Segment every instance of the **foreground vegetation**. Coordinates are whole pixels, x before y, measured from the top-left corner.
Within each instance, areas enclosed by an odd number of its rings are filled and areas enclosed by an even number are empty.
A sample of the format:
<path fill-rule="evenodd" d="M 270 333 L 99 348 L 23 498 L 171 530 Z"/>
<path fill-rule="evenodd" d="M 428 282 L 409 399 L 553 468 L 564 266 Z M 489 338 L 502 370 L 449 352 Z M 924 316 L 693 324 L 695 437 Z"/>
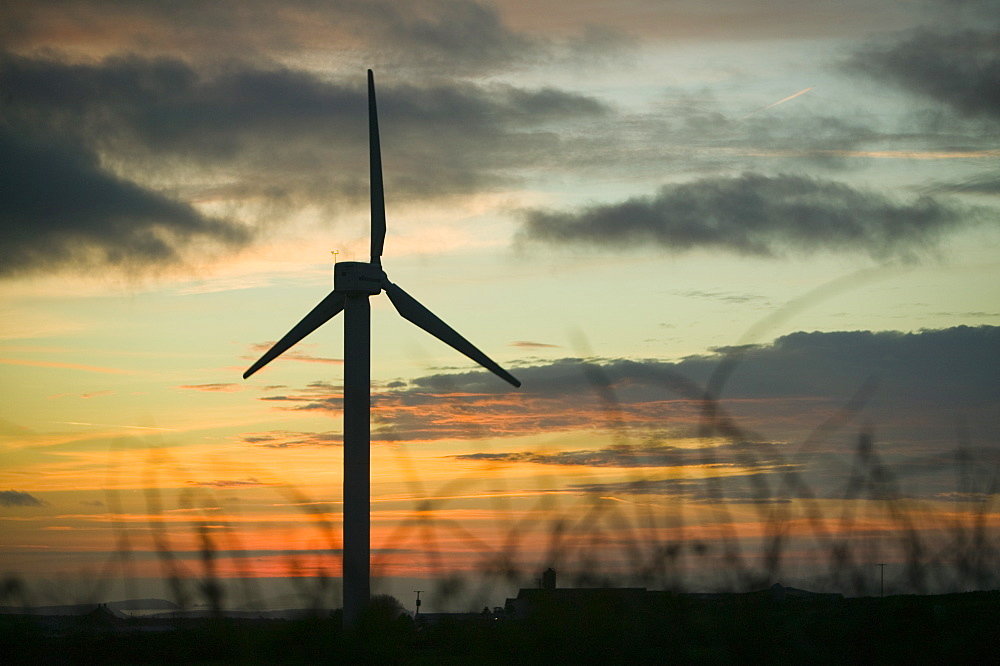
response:
<path fill-rule="evenodd" d="M 498 619 L 489 615 L 447 617 L 417 624 L 411 617 L 376 608 L 355 632 L 343 634 L 339 612 L 300 620 L 230 619 L 113 619 L 95 614 L 71 617 L 0 615 L 0 649 L 7 663 L 53 664 L 198 663 L 387 663 L 438 664 L 493 663 L 815 663 L 913 664 L 920 663 L 988 663 L 995 655 L 995 628 L 1000 625 L 1000 591 L 943 595 L 779 600 L 766 595 L 729 595 L 709 600 L 663 594 L 642 609 L 616 607 L 614 599 L 585 606 L 542 608 L 529 619 Z"/>

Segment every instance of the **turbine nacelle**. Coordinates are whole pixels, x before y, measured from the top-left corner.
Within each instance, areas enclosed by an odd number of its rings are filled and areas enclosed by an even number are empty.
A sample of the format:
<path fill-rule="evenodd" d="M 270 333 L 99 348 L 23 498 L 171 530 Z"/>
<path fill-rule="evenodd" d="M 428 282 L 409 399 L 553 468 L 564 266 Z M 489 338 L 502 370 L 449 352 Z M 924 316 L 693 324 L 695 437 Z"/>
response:
<path fill-rule="evenodd" d="M 361 294 L 378 295 L 387 281 L 387 276 L 380 266 L 364 262 L 346 261 L 337 263 L 334 268 L 334 291 L 350 294 Z"/>

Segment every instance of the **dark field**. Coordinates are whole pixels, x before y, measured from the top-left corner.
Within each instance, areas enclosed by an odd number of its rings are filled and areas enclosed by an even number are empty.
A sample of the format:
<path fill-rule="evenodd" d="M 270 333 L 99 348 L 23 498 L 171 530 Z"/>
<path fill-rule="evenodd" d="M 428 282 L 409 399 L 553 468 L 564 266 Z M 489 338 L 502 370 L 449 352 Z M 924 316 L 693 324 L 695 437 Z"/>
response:
<path fill-rule="evenodd" d="M 777 599 L 767 592 L 716 596 L 708 599 L 651 592 L 639 606 L 610 594 L 593 594 L 588 604 L 540 604 L 529 619 L 496 618 L 492 615 L 458 615 L 417 622 L 409 616 L 375 608 L 355 633 L 342 633 L 339 610 L 300 620 L 230 619 L 116 619 L 98 612 L 85 616 L 0 615 L 0 634 L 5 663 L 29 664 L 222 663 L 385 663 L 441 664 L 506 663 L 782 663 L 843 664 L 992 663 L 996 654 L 996 630 L 1000 625 L 1000 591 L 940 595 L 849 598 Z"/>

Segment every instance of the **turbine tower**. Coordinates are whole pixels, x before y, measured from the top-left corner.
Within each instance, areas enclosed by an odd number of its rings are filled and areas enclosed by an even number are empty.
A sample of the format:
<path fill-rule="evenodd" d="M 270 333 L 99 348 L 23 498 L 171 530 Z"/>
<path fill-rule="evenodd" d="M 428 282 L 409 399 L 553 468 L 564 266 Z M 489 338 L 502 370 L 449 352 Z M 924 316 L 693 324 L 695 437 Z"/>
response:
<path fill-rule="evenodd" d="M 518 388 L 520 382 L 396 284 L 390 282 L 380 264 L 386 229 L 380 148 L 373 72 L 368 69 L 371 217 L 371 257 L 369 263 L 350 261 L 335 263 L 334 289 L 310 312 L 242 375 L 247 378 L 339 313 L 344 311 L 344 407 L 343 430 L 344 457 L 343 496 L 343 567 L 344 625 L 350 627 L 355 626 L 370 597 L 370 313 L 369 298 L 384 291 L 401 316 Z"/>

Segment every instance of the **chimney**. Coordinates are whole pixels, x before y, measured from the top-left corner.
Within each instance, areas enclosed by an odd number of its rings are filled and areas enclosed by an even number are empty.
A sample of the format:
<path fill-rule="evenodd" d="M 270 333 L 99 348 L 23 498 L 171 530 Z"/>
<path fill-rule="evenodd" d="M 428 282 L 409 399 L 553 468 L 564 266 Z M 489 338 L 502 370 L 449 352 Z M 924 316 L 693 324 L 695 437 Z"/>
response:
<path fill-rule="evenodd" d="M 542 574 L 542 589 L 556 589 L 556 574 L 555 570 L 550 567 Z"/>

